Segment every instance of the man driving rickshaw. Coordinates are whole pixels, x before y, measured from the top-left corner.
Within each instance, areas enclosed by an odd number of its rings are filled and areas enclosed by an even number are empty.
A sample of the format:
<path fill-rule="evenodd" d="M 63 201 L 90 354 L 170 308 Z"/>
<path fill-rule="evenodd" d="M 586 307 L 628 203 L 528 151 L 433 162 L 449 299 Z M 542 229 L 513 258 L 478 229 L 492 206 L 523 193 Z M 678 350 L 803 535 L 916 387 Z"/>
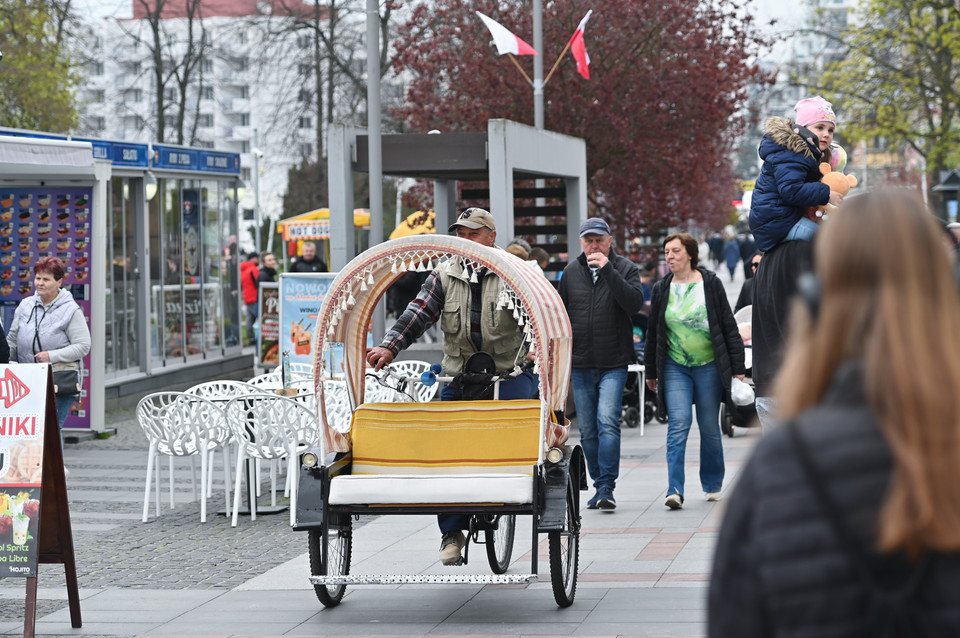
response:
<path fill-rule="evenodd" d="M 394 360 L 395 356 L 422 335 L 424 331 L 439 320 L 443 334 L 443 373 L 453 376 L 462 373 L 469 358 L 476 353 L 489 352 L 493 355 L 494 371 L 511 369 L 528 354 L 523 334 L 511 312 L 505 308 L 495 309 L 504 285 L 496 274 L 484 267 L 476 272 L 455 260 L 449 260 L 439 265 L 428 277 L 417 297 L 411 301 L 392 329 L 388 331 L 380 345 L 371 349 L 366 360 L 377 371 Z M 490 247 L 496 247 L 496 225 L 492 214 L 480 208 L 467 208 L 448 229 L 459 237 Z M 458 565 L 465 542 L 464 531 L 468 529 L 469 514 L 438 514 L 438 522 L 442 536 L 439 558 L 444 565 Z M 537 382 L 531 371 L 524 371 L 515 378 L 500 382 L 499 398 L 503 400 L 533 398 Z M 462 399 L 454 385 L 448 384 L 441 391 L 441 400 Z"/>

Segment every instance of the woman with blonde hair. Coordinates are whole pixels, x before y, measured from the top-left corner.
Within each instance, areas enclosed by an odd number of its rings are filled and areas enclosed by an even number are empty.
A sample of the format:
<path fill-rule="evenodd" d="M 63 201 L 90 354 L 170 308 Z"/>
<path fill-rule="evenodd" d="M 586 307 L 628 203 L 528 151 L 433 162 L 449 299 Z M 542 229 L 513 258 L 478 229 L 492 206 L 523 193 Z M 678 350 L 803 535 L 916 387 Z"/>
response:
<path fill-rule="evenodd" d="M 960 428 L 960 296 L 937 223 L 918 197 L 905 190 L 880 190 L 848 199 L 823 227 L 814 247 L 817 279 L 806 280 L 794 308 L 788 345 L 774 389 L 784 424 L 762 438 L 744 469 L 726 512 L 718 542 L 709 597 L 709 636 L 777 636 L 960 635 Z"/>

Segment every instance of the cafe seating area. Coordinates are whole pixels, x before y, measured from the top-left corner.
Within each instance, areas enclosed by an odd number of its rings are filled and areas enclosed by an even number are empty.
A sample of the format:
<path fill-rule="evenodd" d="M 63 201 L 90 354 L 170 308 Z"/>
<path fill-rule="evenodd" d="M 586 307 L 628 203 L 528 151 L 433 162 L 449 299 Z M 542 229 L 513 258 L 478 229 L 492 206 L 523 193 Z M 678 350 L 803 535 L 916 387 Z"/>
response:
<path fill-rule="evenodd" d="M 161 459 L 166 456 L 169 509 L 175 509 L 174 458 L 189 458 L 193 501 L 201 500 L 201 522 L 207 522 L 207 501 L 213 490 L 214 465 L 218 456 L 223 472 L 224 512 L 234 526 L 238 525 L 240 515 L 249 512 L 250 520 L 255 522 L 257 514 L 257 497 L 261 495 L 261 467 L 269 467 L 270 507 L 277 508 L 279 472 L 284 470 L 284 496 L 289 498 L 290 524 L 294 523 L 298 475 L 296 465 L 299 454 L 306 446 L 317 445 L 319 433 L 316 386 L 311 366 L 291 362 L 283 375 L 280 368 L 243 380 L 217 380 L 200 383 L 180 392 L 156 392 L 144 396 L 136 406 L 137 419 L 149 443 L 144 492 L 143 522 L 148 523 L 152 499 L 155 517 L 161 517 Z M 439 385 L 409 384 L 404 393 L 383 385 L 368 375 L 365 391 L 365 403 L 428 402 L 434 400 Z M 324 379 L 324 395 L 328 417 L 332 422 L 349 421 L 354 414 L 343 379 Z M 425 361 L 401 361 L 390 366 L 405 376 L 419 376 L 431 367 Z M 247 484 L 246 509 L 241 508 L 243 482 Z M 197 477 L 197 461 L 201 471 Z"/>

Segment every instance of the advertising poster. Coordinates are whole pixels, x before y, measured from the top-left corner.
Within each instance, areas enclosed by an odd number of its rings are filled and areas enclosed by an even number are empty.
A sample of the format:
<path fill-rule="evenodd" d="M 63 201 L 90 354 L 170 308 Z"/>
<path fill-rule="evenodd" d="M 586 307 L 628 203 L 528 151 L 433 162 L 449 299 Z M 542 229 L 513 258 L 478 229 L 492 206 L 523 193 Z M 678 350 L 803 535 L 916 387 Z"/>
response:
<path fill-rule="evenodd" d="M 321 305 L 337 274 L 333 273 L 285 274 L 280 275 L 280 352 L 289 352 L 289 361 L 312 364 L 312 342 Z"/>
<path fill-rule="evenodd" d="M 258 318 L 259 323 L 258 342 L 258 357 L 262 366 L 274 366 L 279 365 L 280 357 L 279 337 L 280 333 L 280 320 L 279 283 L 261 283 L 260 288 Z"/>
<path fill-rule="evenodd" d="M 0 312 L 5 328 L 9 327 L 16 306 L 24 298 L 34 294 L 33 266 L 41 257 L 58 257 L 64 265 L 66 273 L 61 287 L 73 292 L 89 325 L 90 309 L 89 295 L 90 283 L 91 199 L 92 191 L 91 187 L 58 187 L 28 186 L 24 187 L 0 187 Z M 64 427 L 86 429 L 90 427 L 88 399 L 89 395 L 89 354 L 83 359 L 83 373 L 80 398 L 73 405 Z"/>
<path fill-rule="evenodd" d="M 0 577 L 37 577 L 38 533 L 43 460 L 43 434 L 47 399 L 46 392 L 48 368 L 47 364 L 27 365 L 0 365 L 0 451 Z"/>

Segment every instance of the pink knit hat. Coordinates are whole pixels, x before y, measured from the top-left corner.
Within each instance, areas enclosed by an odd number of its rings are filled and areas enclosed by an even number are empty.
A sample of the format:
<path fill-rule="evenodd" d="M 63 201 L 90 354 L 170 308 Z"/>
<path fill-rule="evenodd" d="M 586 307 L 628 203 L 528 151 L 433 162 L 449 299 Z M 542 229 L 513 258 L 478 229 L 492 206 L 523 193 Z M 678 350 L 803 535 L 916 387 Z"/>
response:
<path fill-rule="evenodd" d="M 797 116 L 796 123 L 802 126 L 809 126 L 816 123 L 826 121 L 837 125 L 837 118 L 832 108 L 832 104 L 819 96 L 807 98 L 800 101 L 796 104 L 795 108 Z"/>

